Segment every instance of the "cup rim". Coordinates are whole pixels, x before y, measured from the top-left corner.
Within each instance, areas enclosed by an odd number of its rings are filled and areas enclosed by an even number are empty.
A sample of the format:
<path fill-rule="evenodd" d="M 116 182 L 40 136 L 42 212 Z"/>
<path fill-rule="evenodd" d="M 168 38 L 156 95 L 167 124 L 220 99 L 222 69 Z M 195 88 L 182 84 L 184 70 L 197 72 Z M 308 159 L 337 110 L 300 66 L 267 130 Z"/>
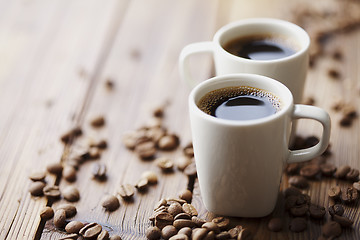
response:
<path fill-rule="evenodd" d="M 213 40 L 216 44 L 215 46 L 219 47 L 221 52 L 227 56 L 237 61 L 241 60 L 246 62 L 266 64 L 267 63 L 278 63 L 290 60 L 298 57 L 299 56 L 304 54 L 309 49 L 310 45 L 310 37 L 304 29 L 297 25 L 288 21 L 283 20 L 274 18 L 247 18 L 249 19 L 244 19 L 229 23 L 229 24 L 225 25 L 218 30 L 214 35 Z M 293 54 L 289 56 L 277 59 L 269 60 L 260 60 L 248 59 L 233 55 L 224 49 L 220 42 L 221 37 L 227 32 L 235 27 L 243 25 L 268 25 L 271 24 L 278 26 L 282 26 L 285 28 L 291 28 L 298 32 L 298 33 L 304 37 L 305 41 L 302 47 L 297 51 Z"/>
<path fill-rule="evenodd" d="M 233 126 L 242 126 L 257 125 L 262 124 L 273 121 L 280 118 L 285 114 L 293 109 L 294 104 L 293 100 L 293 96 L 289 89 L 285 85 L 278 81 L 268 77 L 262 75 L 247 73 L 237 73 L 235 74 L 230 74 L 218 76 L 209 79 L 202 82 L 192 89 L 190 93 L 188 98 L 190 111 L 194 110 L 194 113 L 203 118 L 211 122 L 224 125 Z M 217 118 L 206 113 L 199 109 L 196 99 L 200 100 L 205 94 L 213 90 L 220 89 L 226 87 L 230 87 L 233 86 L 245 86 L 258 88 L 265 91 L 273 94 L 280 98 L 281 105 L 281 109 L 277 112 L 269 116 L 257 119 L 249 120 L 232 120 Z M 260 86 L 265 84 L 269 84 L 278 91 L 281 91 L 282 96 L 277 96 L 280 94 L 274 93 L 271 91 Z M 199 97 L 200 92 L 209 88 L 215 88 L 210 90 L 207 90 Z M 245 84 L 235 84 L 232 82 L 248 82 Z"/>

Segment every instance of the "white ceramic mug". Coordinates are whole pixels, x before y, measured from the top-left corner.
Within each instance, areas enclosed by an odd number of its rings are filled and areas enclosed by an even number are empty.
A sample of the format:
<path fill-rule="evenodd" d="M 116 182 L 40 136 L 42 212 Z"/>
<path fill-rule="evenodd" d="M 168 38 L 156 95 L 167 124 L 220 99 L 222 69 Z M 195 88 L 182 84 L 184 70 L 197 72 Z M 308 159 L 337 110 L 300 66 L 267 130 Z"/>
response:
<path fill-rule="evenodd" d="M 312 106 L 294 104 L 292 95 L 288 88 L 279 82 L 264 76 L 252 74 L 232 74 L 215 77 L 202 82 L 191 91 L 188 102 L 194 151 L 201 193 L 205 207 L 210 211 L 222 215 L 244 217 L 260 217 L 270 214 L 274 209 L 277 199 L 283 168 L 286 163 L 302 162 L 315 158 L 324 152 L 328 145 L 330 134 L 330 117 L 323 109 Z M 197 104 L 204 95 L 214 90 L 234 86 L 247 86 L 261 89 L 278 97 L 281 103 L 281 109 L 274 114 L 260 119 L 242 121 L 226 120 L 209 115 L 198 108 Z M 288 143 L 291 132 L 292 120 L 300 118 L 313 119 L 320 122 L 323 127 L 322 135 L 318 144 L 309 148 L 292 151 L 288 149 Z"/>
<path fill-rule="evenodd" d="M 221 75 L 235 73 L 252 73 L 267 76 L 277 80 L 283 83 L 289 88 L 293 95 L 295 103 L 300 103 L 302 99 L 305 81 L 308 67 L 310 38 L 306 32 L 298 26 L 289 22 L 277 19 L 265 18 L 255 18 L 236 21 L 224 26 L 218 30 L 214 36 L 213 41 L 194 43 L 185 46 L 181 52 L 179 59 L 180 74 L 185 81 L 193 88 L 198 82 L 192 78 L 190 73 L 189 58 L 191 55 L 201 53 L 212 53 L 215 64 L 216 75 Z M 295 54 L 280 59 L 270 60 L 252 60 L 236 56 L 226 51 L 223 46 L 231 40 L 241 37 L 259 35 L 265 35 L 277 35 L 282 38 L 284 38 L 295 46 L 296 50 Z"/>

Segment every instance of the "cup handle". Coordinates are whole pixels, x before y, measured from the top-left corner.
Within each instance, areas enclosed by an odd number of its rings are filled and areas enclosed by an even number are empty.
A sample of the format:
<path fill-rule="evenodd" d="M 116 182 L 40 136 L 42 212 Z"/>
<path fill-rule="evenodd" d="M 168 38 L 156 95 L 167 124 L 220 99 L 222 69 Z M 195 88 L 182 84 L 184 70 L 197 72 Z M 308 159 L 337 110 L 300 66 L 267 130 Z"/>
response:
<path fill-rule="evenodd" d="M 327 112 L 320 108 L 314 106 L 310 106 L 298 104 L 295 104 L 292 119 L 298 119 L 302 118 L 309 119 L 313 119 L 320 122 L 323 127 L 323 132 L 319 142 L 316 145 L 309 148 L 298 150 L 292 150 L 294 151 L 289 150 L 290 154 L 287 163 L 293 163 L 307 161 L 319 156 L 325 151 L 329 143 L 331 125 L 331 121 L 329 116 Z"/>
<path fill-rule="evenodd" d="M 203 42 L 193 43 L 188 45 L 183 48 L 180 54 L 179 59 L 179 66 L 181 78 L 186 81 L 186 82 L 190 88 L 192 88 L 196 86 L 196 82 L 191 75 L 188 61 L 189 57 L 193 54 L 202 53 L 213 53 L 213 43 L 209 41 L 205 41 L 207 42 Z"/>

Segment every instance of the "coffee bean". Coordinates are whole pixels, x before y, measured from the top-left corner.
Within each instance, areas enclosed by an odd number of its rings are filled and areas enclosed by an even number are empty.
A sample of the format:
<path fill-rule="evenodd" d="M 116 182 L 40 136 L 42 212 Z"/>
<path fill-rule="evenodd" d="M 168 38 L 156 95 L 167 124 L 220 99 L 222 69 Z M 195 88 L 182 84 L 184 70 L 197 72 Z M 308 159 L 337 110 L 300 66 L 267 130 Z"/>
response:
<path fill-rule="evenodd" d="M 194 157 L 194 153 L 193 144 L 191 143 L 187 144 L 183 149 L 183 151 L 184 155 L 190 158 Z"/>
<path fill-rule="evenodd" d="M 174 134 L 170 134 L 172 135 L 166 135 L 160 138 L 157 144 L 159 148 L 159 149 L 169 151 L 169 150 L 173 150 L 178 147 L 179 143 L 179 137 Z"/>
<path fill-rule="evenodd" d="M 328 210 L 330 215 L 332 216 L 337 215 L 342 216 L 344 212 L 344 210 L 343 206 L 339 204 L 335 204 L 335 205 L 330 206 Z"/>
<path fill-rule="evenodd" d="M 177 234 L 178 231 L 177 230 L 174 226 L 170 225 L 165 226 L 161 231 L 161 235 L 163 239 L 167 240 L 171 237 Z"/>
<path fill-rule="evenodd" d="M 347 165 L 342 165 L 344 166 L 340 166 L 336 171 L 334 175 L 336 178 L 341 179 L 345 178 L 348 172 L 349 173 L 351 169 L 351 167 Z"/>
<path fill-rule="evenodd" d="M 158 182 L 158 178 L 156 173 L 152 171 L 146 171 L 142 173 L 141 178 L 145 178 L 147 179 L 149 184 L 156 184 Z"/>
<path fill-rule="evenodd" d="M 51 163 L 47 165 L 47 170 L 49 173 L 57 175 L 61 175 L 63 170 L 63 167 L 61 163 L 55 162 L 57 163 Z"/>
<path fill-rule="evenodd" d="M 350 227 L 353 223 L 354 222 L 350 219 L 346 217 L 337 215 L 333 215 L 332 218 L 333 220 L 337 222 L 343 227 Z"/>
<path fill-rule="evenodd" d="M 173 165 L 174 165 L 172 160 L 166 157 L 160 157 L 155 160 L 155 164 L 163 171 L 167 172 L 172 170 L 173 169 Z"/>
<path fill-rule="evenodd" d="M 160 229 L 161 229 L 168 225 L 172 225 L 174 220 L 173 216 L 169 213 L 164 213 L 166 212 L 158 214 L 155 218 L 155 226 L 156 226 Z"/>
<path fill-rule="evenodd" d="M 345 178 L 350 181 L 354 182 L 359 180 L 359 170 L 356 169 L 352 169 L 347 173 Z"/>
<path fill-rule="evenodd" d="M 233 239 L 237 239 L 237 238 L 239 234 L 242 229 L 242 226 L 238 225 L 237 226 L 233 228 L 228 231 L 230 235 L 230 238 Z"/>
<path fill-rule="evenodd" d="M 190 203 L 192 199 L 192 192 L 190 190 L 186 189 L 184 191 L 183 189 L 180 193 L 179 191 L 179 198 L 184 200 L 188 203 Z"/>
<path fill-rule="evenodd" d="M 160 199 L 159 202 L 158 201 L 154 208 L 154 210 L 156 210 L 160 208 L 160 207 L 167 206 L 167 200 L 165 199 Z"/>
<path fill-rule="evenodd" d="M 187 166 L 184 170 L 184 174 L 185 174 L 190 177 L 196 177 L 197 175 L 196 165 L 195 162 L 193 162 Z"/>
<path fill-rule="evenodd" d="M 196 216 L 192 216 L 191 220 L 195 223 L 196 226 L 201 227 L 205 222 L 206 224 L 206 220 L 200 218 Z"/>
<path fill-rule="evenodd" d="M 56 199 L 60 198 L 61 194 L 60 190 L 58 186 L 54 186 L 54 185 L 52 186 L 45 186 L 43 190 L 44 195 L 48 198 Z"/>
<path fill-rule="evenodd" d="M 295 187 L 302 189 L 307 188 L 309 185 L 308 181 L 307 180 L 307 179 L 302 176 L 294 176 L 290 177 L 288 181 L 290 182 L 288 183 Z"/>
<path fill-rule="evenodd" d="M 155 220 L 156 216 L 160 214 L 161 213 L 169 213 L 167 212 L 167 208 L 166 206 L 162 206 L 158 208 L 159 209 L 154 210 L 153 214 L 149 217 L 149 220 L 153 222 L 155 222 Z"/>
<path fill-rule="evenodd" d="M 184 171 L 185 168 L 193 162 L 190 157 L 185 156 L 181 156 L 176 160 L 175 164 L 180 171 Z"/>
<path fill-rule="evenodd" d="M 174 227 L 176 227 L 178 229 L 185 228 L 183 227 L 188 227 L 192 228 L 195 227 L 195 223 L 192 221 L 188 219 L 178 219 L 173 222 Z"/>
<path fill-rule="evenodd" d="M 118 235 L 115 235 L 111 236 L 109 240 L 122 240 L 122 238 Z"/>
<path fill-rule="evenodd" d="M 216 223 L 217 225 L 222 231 L 228 229 L 228 228 L 230 224 L 230 220 L 228 218 L 222 217 L 217 217 L 213 219 L 212 218 L 212 222 Z"/>
<path fill-rule="evenodd" d="M 60 209 L 56 210 L 56 211 L 54 215 L 54 220 L 53 220 L 55 227 L 60 228 L 64 228 L 66 224 L 66 213 L 64 209 Z"/>
<path fill-rule="evenodd" d="M 167 198 L 166 200 L 168 204 L 171 204 L 173 202 L 177 202 L 181 204 L 182 206 L 185 202 L 186 204 L 186 201 L 182 199 L 178 198 Z"/>
<path fill-rule="evenodd" d="M 101 181 L 105 180 L 107 176 L 106 177 L 106 173 L 107 169 L 105 164 L 103 163 L 94 163 L 92 167 L 92 174 L 93 178 Z"/>
<path fill-rule="evenodd" d="M 48 207 L 44 207 L 40 212 L 40 215 L 41 219 L 46 220 L 47 220 L 51 219 L 54 215 L 54 210 L 52 208 L 47 206 Z"/>
<path fill-rule="evenodd" d="M 188 236 L 184 234 L 178 234 L 173 236 L 168 240 L 189 240 Z"/>
<path fill-rule="evenodd" d="M 300 169 L 300 175 L 306 178 L 311 179 L 315 178 L 320 172 L 320 168 L 319 165 L 315 164 L 309 164 L 307 165 L 306 165 Z"/>
<path fill-rule="evenodd" d="M 326 237 L 330 238 L 339 237 L 341 235 L 342 231 L 340 224 L 334 221 L 330 221 L 326 223 L 322 226 L 322 234 Z"/>
<path fill-rule="evenodd" d="M 72 166 L 66 165 L 63 169 L 62 175 L 66 181 L 70 182 L 74 182 L 76 179 L 76 169 Z"/>
<path fill-rule="evenodd" d="M 341 194 L 341 200 L 345 203 L 349 204 L 355 202 L 358 198 L 358 191 L 352 187 L 348 187 L 344 189 L 342 189 Z"/>
<path fill-rule="evenodd" d="M 289 210 L 297 205 L 298 197 L 300 195 L 291 195 L 285 199 L 285 210 Z"/>
<path fill-rule="evenodd" d="M 89 224 L 85 226 L 81 229 L 80 229 L 79 233 L 86 239 L 91 239 L 97 237 L 102 231 L 102 226 L 96 223 L 89 223 Z"/>
<path fill-rule="evenodd" d="M 310 216 L 315 219 L 321 219 L 325 216 L 326 212 L 325 208 L 323 207 L 312 204 L 311 204 L 309 208 Z"/>
<path fill-rule="evenodd" d="M 166 134 L 166 130 L 164 129 L 160 126 L 156 127 L 154 127 L 147 129 L 146 134 L 146 136 L 152 140 L 153 142 L 157 143 L 160 139 L 162 137 Z"/>
<path fill-rule="evenodd" d="M 76 187 L 72 186 L 66 186 L 62 191 L 62 192 L 64 199 L 70 202 L 75 202 L 79 200 L 80 199 L 80 195 L 79 191 Z"/>
<path fill-rule="evenodd" d="M 107 230 L 103 229 L 99 235 L 97 236 L 97 240 L 109 240 L 109 234 Z"/>
<path fill-rule="evenodd" d="M 183 234 L 189 237 L 190 238 L 192 234 L 192 229 L 189 227 L 183 227 L 185 228 L 181 228 L 178 232 L 178 234 Z"/>
<path fill-rule="evenodd" d="M 240 232 L 238 236 L 237 240 L 251 240 L 253 239 L 253 235 L 251 231 L 249 229 L 243 228 Z"/>
<path fill-rule="evenodd" d="M 293 232 L 300 232 L 304 231 L 307 227 L 307 223 L 305 219 L 300 217 L 295 217 L 297 218 L 293 218 L 290 223 L 290 230 Z"/>
<path fill-rule="evenodd" d="M 346 115 L 342 116 L 342 117 L 339 122 L 339 125 L 343 127 L 350 127 L 352 125 L 353 119 L 353 118 Z"/>
<path fill-rule="evenodd" d="M 283 226 L 283 220 L 280 218 L 272 218 L 268 223 L 268 229 L 273 232 L 278 232 L 282 230 Z"/>
<path fill-rule="evenodd" d="M 329 190 L 328 191 L 328 196 L 331 198 L 336 199 L 340 197 L 341 192 L 341 188 L 338 186 L 331 186 Z"/>
<path fill-rule="evenodd" d="M 134 187 L 132 185 L 128 184 L 122 184 L 119 188 L 118 193 L 124 200 L 128 200 L 132 198 L 134 194 Z"/>
<path fill-rule="evenodd" d="M 301 195 L 302 194 L 300 190 L 297 188 L 291 186 L 289 187 L 284 190 L 283 189 L 283 194 L 285 198 L 289 196 L 296 195 L 294 196 L 299 195 Z"/>
<path fill-rule="evenodd" d="M 205 239 L 206 236 L 208 232 L 208 229 L 202 228 L 196 228 L 198 229 L 194 229 L 192 235 L 192 239 L 195 240 L 201 240 Z"/>
<path fill-rule="evenodd" d="M 79 233 L 80 229 L 81 229 L 85 226 L 84 225 L 82 222 L 78 221 L 72 221 L 67 224 L 66 223 L 65 230 L 68 233 Z"/>
<path fill-rule="evenodd" d="M 158 227 L 154 226 L 153 227 L 149 227 L 146 231 L 145 234 L 148 240 L 156 240 L 160 239 L 161 235 L 161 231 Z"/>
<path fill-rule="evenodd" d="M 66 218 L 70 218 L 76 215 L 77 211 L 76 207 L 73 205 L 69 204 L 65 203 L 67 204 L 63 204 L 57 207 L 59 208 L 56 209 L 61 209 L 65 210 L 66 214 Z"/>
<path fill-rule="evenodd" d="M 353 186 L 353 188 L 357 190 L 359 193 L 360 189 L 360 181 L 358 182 L 354 182 L 352 186 Z"/>
<path fill-rule="evenodd" d="M 168 212 L 174 216 L 178 215 L 178 214 L 183 212 L 182 205 L 181 207 L 180 203 L 176 202 L 173 202 L 173 204 L 172 202 L 168 208 Z"/>
<path fill-rule="evenodd" d="M 330 177 L 332 177 L 334 174 L 336 170 L 336 169 L 335 165 L 327 163 L 325 163 L 320 165 L 320 169 L 323 176 Z"/>
<path fill-rule="evenodd" d="M 91 143 L 90 146 L 92 148 L 106 149 L 108 146 L 108 145 L 106 140 L 100 140 L 99 142 Z"/>
<path fill-rule="evenodd" d="M 218 240 L 225 240 L 230 239 L 230 234 L 226 231 L 222 231 L 224 232 L 221 232 L 215 236 L 215 239 Z"/>
<path fill-rule="evenodd" d="M 66 144 L 70 142 L 77 137 L 81 135 L 82 135 L 82 129 L 80 127 L 76 127 L 72 129 L 62 135 L 60 139 L 64 144 Z"/>
<path fill-rule="evenodd" d="M 207 222 L 203 224 L 202 227 L 203 228 L 207 229 L 209 231 L 213 231 L 217 234 L 220 233 L 220 229 L 216 223 L 212 222 Z"/>
<path fill-rule="evenodd" d="M 114 211 L 120 207 L 120 203 L 117 197 L 116 197 L 112 195 L 107 195 L 105 196 L 104 196 L 101 202 L 101 205 L 106 209 L 104 210 L 110 211 Z"/>
<path fill-rule="evenodd" d="M 38 171 L 40 172 L 34 172 L 29 176 L 30 180 L 35 181 L 33 182 L 40 181 L 44 181 L 46 177 L 46 172 L 42 171 Z"/>
<path fill-rule="evenodd" d="M 77 235 L 79 234 L 73 233 L 71 234 L 69 234 L 63 237 L 57 239 L 60 240 L 77 240 L 79 236 Z"/>
<path fill-rule="evenodd" d="M 149 182 L 148 184 L 148 179 L 146 178 L 142 178 L 136 183 L 135 187 L 138 191 L 142 192 L 147 190 L 148 186 Z"/>
<path fill-rule="evenodd" d="M 152 141 L 147 141 L 136 145 L 135 150 L 139 157 L 143 159 L 149 159 L 154 157 L 157 151 L 156 148 L 155 143 Z"/>
<path fill-rule="evenodd" d="M 309 209 L 308 205 L 304 204 L 296 206 L 295 206 L 290 209 L 290 214 L 295 217 L 301 217 L 305 215 L 307 214 L 305 213 L 307 213 Z"/>
<path fill-rule="evenodd" d="M 97 116 L 90 121 L 91 126 L 97 128 L 101 127 L 105 125 L 105 118 L 102 116 Z"/>
<path fill-rule="evenodd" d="M 300 168 L 300 164 L 298 163 L 290 163 L 292 164 L 287 164 L 286 169 L 285 167 L 285 172 L 289 175 L 294 175 L 298 174 Z"/>
<path fill-rule="evenodd" d="M 45 189 L 46 184 L 44 182 L 38 181 L 36 182 L 32 182 L 30 186 L 29 191 L 32 196 L 41 196 L 44 194 L 43 191 L 44 187 Z"/>
<path fill-rule="evenodd" d="M 195 207 L 192 205 L 188 203 L 184 203 L 182 206 L 183 211 L 186 213 L 190 214 L 192 216 L 197 216 L 198 214 L 198 213 Z"/>

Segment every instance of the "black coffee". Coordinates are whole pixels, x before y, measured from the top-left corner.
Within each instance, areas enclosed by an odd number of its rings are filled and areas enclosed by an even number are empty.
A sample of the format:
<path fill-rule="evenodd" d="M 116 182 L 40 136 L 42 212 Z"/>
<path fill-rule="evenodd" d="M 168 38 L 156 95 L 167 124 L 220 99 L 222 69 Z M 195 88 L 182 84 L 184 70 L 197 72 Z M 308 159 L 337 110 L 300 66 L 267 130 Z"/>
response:
<path fill-rule="evenodd" d="M 232 54 L 243 58 L 255 60 L 271 60 L 283 58 L 293 55 L 296 51 L 286 40 L 279 37 L 278 38 L 268 35 L 255 35 L 253 36 L 249 36 L 237 38 L 230 41 L 222 46 L 225 50 Z"/>
<path fill-rule="evenodd" d="M 269 116 L 280 110 L 280 100 L 272 94 L 260 89 L 244 86 L 238 87 L 228 87 L 215 90 L 208 93 L 200 99 L 197 105 L 204 112 L 215 117 L 230 120 L 250 120 L 262 118 Z"/>

